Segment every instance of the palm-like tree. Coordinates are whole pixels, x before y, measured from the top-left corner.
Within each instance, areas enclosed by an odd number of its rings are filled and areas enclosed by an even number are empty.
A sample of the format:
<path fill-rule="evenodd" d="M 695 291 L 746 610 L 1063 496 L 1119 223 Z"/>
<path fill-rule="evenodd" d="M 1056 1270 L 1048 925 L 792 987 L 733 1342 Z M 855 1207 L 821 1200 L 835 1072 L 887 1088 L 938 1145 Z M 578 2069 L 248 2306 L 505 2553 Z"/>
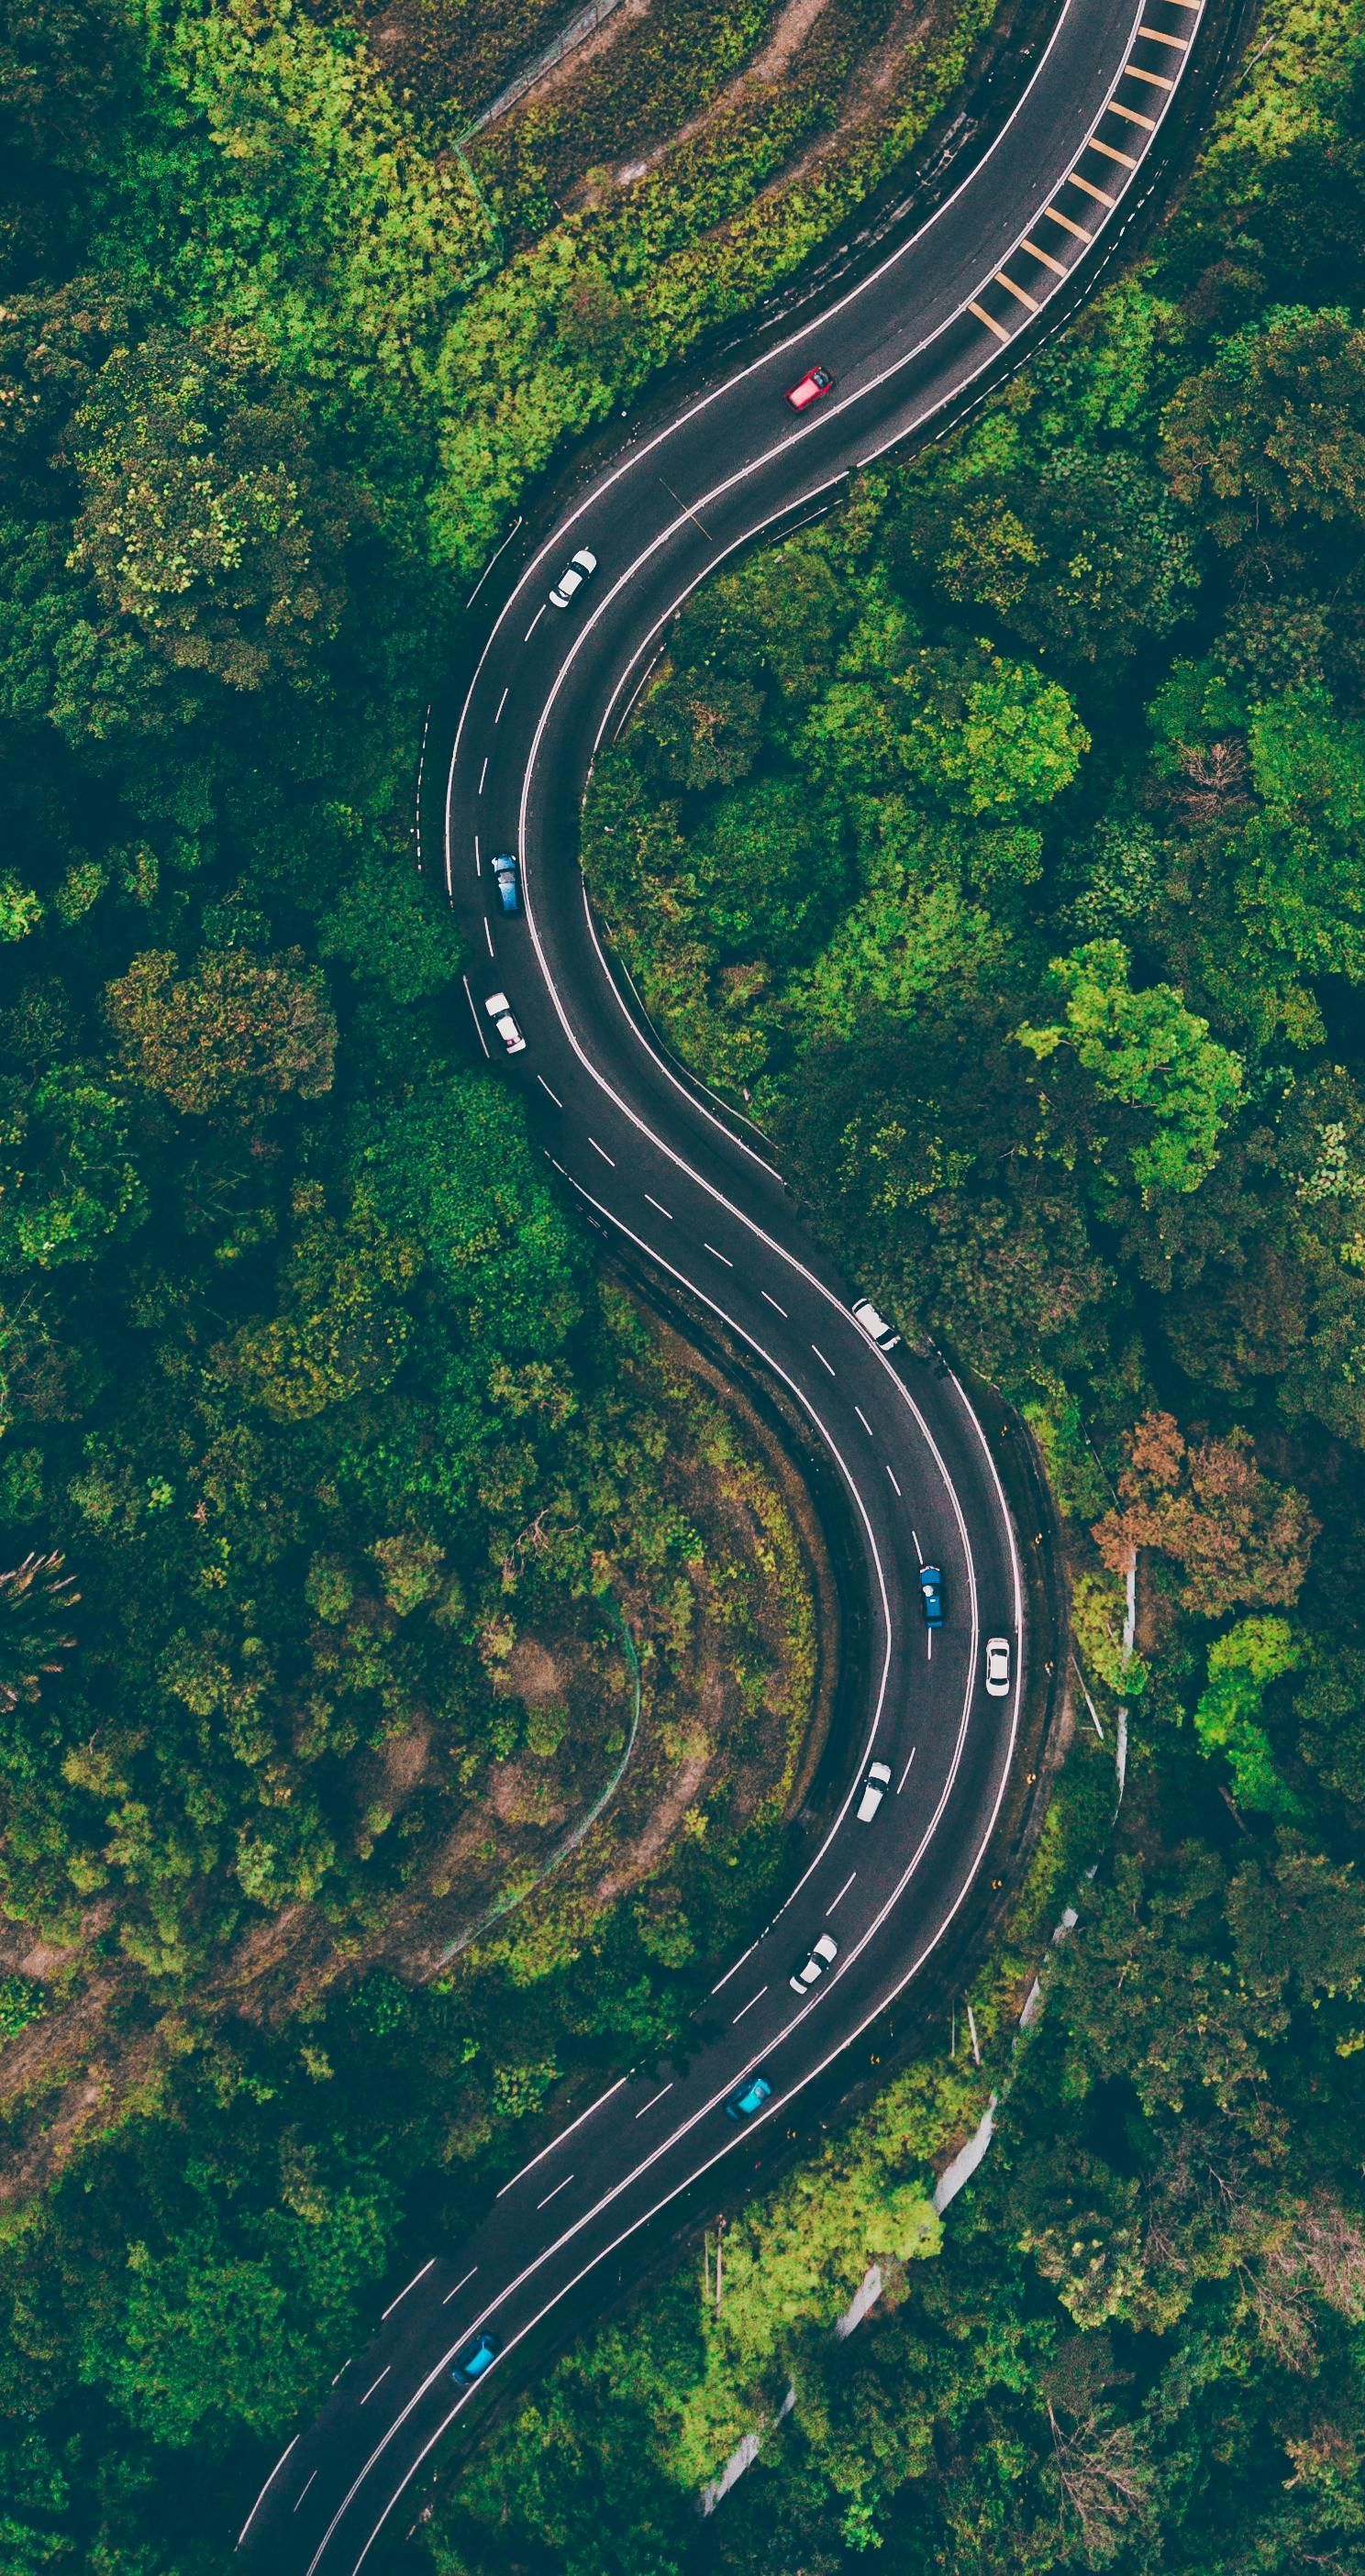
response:
<path fill-rule="evenodd" d="M 66 1630 L 66 1620 L 80 1597 L 74 1588 L 74 1578 L 63 1573 L 64 1556 L 54 1550 L 45 1555 L 30 1554 L 17 1566 L 0 1572 L 0 1712 L 9 1712 L 21 1701 L 33 1702 L 38 1698 L 44 1677 L 60 1671 L 63 1657 L 74 1647 L 75 1637 Z"/>

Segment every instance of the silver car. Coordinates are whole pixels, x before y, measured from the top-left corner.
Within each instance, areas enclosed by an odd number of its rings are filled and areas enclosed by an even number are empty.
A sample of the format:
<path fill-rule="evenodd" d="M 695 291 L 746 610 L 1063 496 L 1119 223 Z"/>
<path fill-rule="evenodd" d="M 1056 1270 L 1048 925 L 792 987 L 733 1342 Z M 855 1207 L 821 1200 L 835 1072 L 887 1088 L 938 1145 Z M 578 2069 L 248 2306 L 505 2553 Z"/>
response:
<path fill-rule="evenodd" d="M 560 609 L 567 608 L 586 580 L 594 574 L 597 568 L 598 559 L 589 549 L 584 548 L 577 551 L 549 594 L 549 603 Z"/>
<path fill-rule="evenodd" d="M 838 1956 L 838 1944 L 828 1933 L 822 1933 L 802 1966 L 790 1976 L 789 1983 L 793 1991 L 804 1995 L 823 1975 L 826 1968 Z"/>

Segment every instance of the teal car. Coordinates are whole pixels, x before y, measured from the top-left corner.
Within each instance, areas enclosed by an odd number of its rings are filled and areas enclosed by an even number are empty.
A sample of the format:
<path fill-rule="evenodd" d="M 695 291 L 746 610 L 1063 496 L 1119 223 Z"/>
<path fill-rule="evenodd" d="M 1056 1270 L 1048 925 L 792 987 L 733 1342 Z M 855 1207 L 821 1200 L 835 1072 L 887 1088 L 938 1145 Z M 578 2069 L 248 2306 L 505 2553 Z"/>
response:
<path fill-rule="evenodd" d="M 455 2360 L 450 2376 L 458 2383 L 473 2384 L 478 2382 L 500 2355 L 502 2345 L 488 2333 L 483 2333 Z"/>
<path fill-rule="evenodd" d="M 770 2098 L 773 2089 L 770 2081 L 763 2074 L 755 2074 L 748 2079 L 747 2083 L 729 2098 L 724 2105 L 726 2116 L 736 2122 L 747 2120 L 755 2116 Z"/>

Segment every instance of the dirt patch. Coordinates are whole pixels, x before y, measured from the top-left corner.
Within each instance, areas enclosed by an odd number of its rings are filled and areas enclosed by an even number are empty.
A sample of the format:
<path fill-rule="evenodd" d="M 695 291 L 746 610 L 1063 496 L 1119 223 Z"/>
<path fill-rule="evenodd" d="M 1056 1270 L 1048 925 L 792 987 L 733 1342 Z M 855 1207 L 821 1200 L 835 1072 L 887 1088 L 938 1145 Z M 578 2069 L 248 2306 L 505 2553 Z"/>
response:
<path fill-rule="evenodd" d="M 688 1757 L 654 1808 L 644 1831 L 623 1847 L 617 1865 L 597 1882 L 593 1892 L 594 1903 L 602 1908 L 617 1901 L 651 1871 L 674 1840 L 686 1814 L 697 1801 L 712 1765 L 713 1753 L 709 1745 Z"/>
<path fill-rule="evenodd" d="M 620 165 L 615 174 L 617 185 L 628 185 L 647 175 L 677 148 L 686 145 L 754 88 L 774 85 L 782 79 L 819 16 L 829 4 L 829 0 L 787 0 L 769 39 L 759 55 L 719 91 L 709 107 L 682 125 L 644 156 Z"/>
<path fill-rule="evenodd" d="M 566 1686 L 564 1669 L 542 1640 L 529 1634 L 519 1637 L 513 1647 L 496 1687 L 514 1692 L 527 1706 L 536 1707 L 553 1703 L 563 1697 Z"/>

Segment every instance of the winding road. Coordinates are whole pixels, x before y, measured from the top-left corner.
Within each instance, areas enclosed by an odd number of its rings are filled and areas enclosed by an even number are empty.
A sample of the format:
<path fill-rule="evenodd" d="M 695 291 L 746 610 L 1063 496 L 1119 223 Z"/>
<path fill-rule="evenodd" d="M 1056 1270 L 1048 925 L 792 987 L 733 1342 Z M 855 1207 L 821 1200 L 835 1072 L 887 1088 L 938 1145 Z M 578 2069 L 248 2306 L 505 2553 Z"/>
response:
<path fill-rule="evenodd" d="M 632 439 L 586 486 L 526 562 L 493 568 L 484 647 L 458 719 L 446 800 L 445 870 L 470 962 L 464 990 L 480 1043 L 523 1088 L 549 1158 L 591 1221 L 720 1324 L 806 1421 L 843 1483 L 865 1597 L 853 1650 L 867 1682 L 838 1812 L 771 1925 L 720 1980 L 673 2065 L 625 2074 L 509 2181 L 462 2245 L 440 2250 L 389 2304 L 372 2344 L 343 2364 L 322 2415 L 289 2445 L 252 2508 L 238 2542 L 243 2561 L 279 2576 L 352 2576 L 412 2515 L 390 2518 L 450 2426 L 482 2393 L 451 2373 L 481 2331 L 497 2339 L 491 2383 L 562 2300 L 652 2218 L 728 2156 L 744 2176 L 796 2093 L 856 2041 L 917 1974 L 969 1897 L 1005 1795 L 1029 1667 L 1019 1546 L 986 1434 L 958 1380 L 876 1347 L 849 1311 L 858 1292 L 807 1232 L 759 1137 L 666 1059 L 606 962 L 577 865 L 578 816 L 592 758 L 626 720 L 679 606 L 699 583 L 759 537 L 780 535 L 829 505 L 855 470 L 962 410 L 1020 339 L 1026 348 L 1142 190 L 1141 166 L 1178 91 L 1201 25 L 1200 0 L 1065 0 L 1023 95 L 988 153 L 921 230 L 800 318 L 800 328 Z M 578 546 L 598 556 L 598 573 L 566 610 L 548 604 L 549 588 Z M 835 372 L 836 389 L 807 416 L 793 414 L 782 393 L 814 362 Z M 1014 1640 L 1010 1695 L 985 1696 L 982 1647 L 992 1632 Z M 501 914 L 489 860 L 504 849 L 519 854 L 524 902 L 518 917 Z M 839 1954 L 809 1994 L 793 1993 L 789 1973 L 826 1931 Z M 761 2068 L 773 2095 L 748 2124 L 725 2117 L 726 2097 Z M 943 1569 L 946 1624 L 926 1628 L 917 1577 L 926 1560 Z M 484 1005 L 505 992 L 527 1044 L 506 1058 Z M 892 1774 L 879 1815 L 862 1825 L 855 1802 L 871 1759 Z"/>

